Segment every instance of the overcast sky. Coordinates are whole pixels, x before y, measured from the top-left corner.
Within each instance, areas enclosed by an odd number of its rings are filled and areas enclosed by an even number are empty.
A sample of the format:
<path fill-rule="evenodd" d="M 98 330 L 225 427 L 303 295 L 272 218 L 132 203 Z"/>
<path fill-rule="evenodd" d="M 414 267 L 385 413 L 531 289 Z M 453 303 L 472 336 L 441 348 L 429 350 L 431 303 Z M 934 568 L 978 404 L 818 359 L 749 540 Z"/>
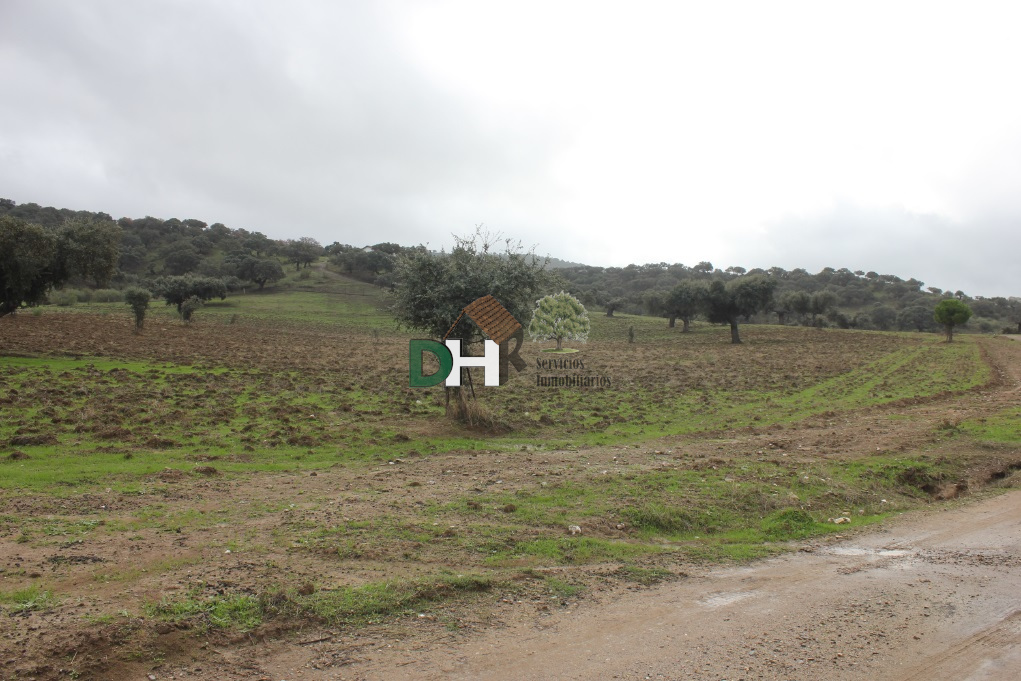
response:
<path fill-rule="evenodd" d="M 655 262 L 819 269 L 826 266 L 879 271 L 974 295 L 1021 295 L 1018 261 L 1021 247 L 1021 5 L 1015 2 L 662 2 L 310 1 L 0 0 L 0 196 L 43 205 L 105 211 L 116 217 L 194 218 L 262 232 L 273 238 L 315 237 L 324 244 L 394 242 L 446 247 L 480 223 L 555 257 L 603 266 Z"/>

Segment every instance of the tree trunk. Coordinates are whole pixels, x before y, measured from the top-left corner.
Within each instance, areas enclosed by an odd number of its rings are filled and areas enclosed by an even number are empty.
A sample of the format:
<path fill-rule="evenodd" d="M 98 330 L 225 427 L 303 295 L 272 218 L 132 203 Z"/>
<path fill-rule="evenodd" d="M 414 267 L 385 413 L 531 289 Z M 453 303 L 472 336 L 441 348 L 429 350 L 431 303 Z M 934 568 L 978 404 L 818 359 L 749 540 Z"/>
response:
<path fill-rule="evenodd" d="M 670 315 L 669 319 L 668 328 L 675 328 L 676 322 L 676 317 Z"/>
<path fill-rule="evenodd" d="M 690 331 L 689 326 L 690 320 L 686 317 L 682 317 L 682 333 L 687 333 Z"/>
<path fill-rule="evenodd" d="M 738 329 L 738 323 L 735 321 L 730 322 L 732 344 L 739 344 L 743 341 L 740 340 Z"/>
<path fill-rule="evenodd" d="M 462 387 L 445 387 L 445 412 L 447 417 L 459 421 L 464 421 L 468 411 L 466 394 Z"/>
<path fill-rule="evenodd" d="M 779 325 L 785 325 L 786 313 L 785 311 L 777 311 Z"/>
<path fill-rule="evenodd" d="M 947 343 L 952 343 L 953 339 L 953 325 L 947 323 L 946 328 Z"/>
<path fill-rule="evenodd" d="M 562 349 L 562 338 L 563 337 L 559 336 L 556 339 L 556 350 L 559 351 Z"/>

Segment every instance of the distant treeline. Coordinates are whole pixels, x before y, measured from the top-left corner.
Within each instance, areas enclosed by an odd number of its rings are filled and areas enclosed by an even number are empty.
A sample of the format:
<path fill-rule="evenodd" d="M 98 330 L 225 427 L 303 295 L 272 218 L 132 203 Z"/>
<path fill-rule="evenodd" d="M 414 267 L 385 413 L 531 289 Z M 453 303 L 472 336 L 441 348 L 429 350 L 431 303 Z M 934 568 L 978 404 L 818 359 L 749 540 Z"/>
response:
<path fill-rule="evenodd" d="M 747 270 L 741 267 L 715 268 L 712 263 L 703 261 L 693 266 L 662 263 L 608 268 L 584 266 L 561 268 L 556 271 L 569 283 L 569 288 L 584 304 L 605 309 L 609 314 L 618 311 L 634 314 L 654 314 L 670 318 L 670 297 L 680 283 L 765 275 L 778 282 L 768 313 L 760 313 L 753 321 L 880 330 L 904 330 L 934 331 L 939 328 L 933 319 L 933 309 L 943 298 L 954 298 L 967 302 L 974 314 L 969 327 L 986 332 L 999 331 L 1007 327 L 1021 328 L 1021 299 L 1014 297 L 970 297 L 963 291 L 944 291 L 912 278 L 905 280 L 893 275 L 827 267 L 814 274 L 800 268 L 789 271 L 779 267 Z"/>
<path fill-rule="evenodd" d="M 717 268 L 705 261 L 692 265 L 660 263 L 619 267 L 594 267 L 553 260 L 551 265 L 563 281 L 563 287 L 586 305 L 612 315 L 616 312 L 662 316 L 672 325 L 679 317 L 674 301 L 683 298 L 690 283 L 728 280 L 751 275 L 764 275 L 778 282 L 770 306 L 747 321 L 883 330 L 937 331 L 932 311 L 942 298 L 955 298 L 966 302 L 975 314 L 968 327 L 987 333 L 1012 328 L 1021 332 L 1021 299 L 1014 297 L 971 297 L 963 291 L 944 291 L 912 278 L 905 280 L 893 275 L 827 267 L 814 274 L 800 268 L 789 271 L 778 267 L 748 270 L 741 267 Z M 118 266 L 110 282 L 117 287 L 150 282 L 166 276 L 190 275 L 248 282 L 261 288 L 284 277 L 283 267 L 305 268 L 325 255 L 336 272 L 386 288 L 392 287 L 394 259 L 403 252 L 424 249 L 391 243 L 356 246 L 335 242 L 325 247 L 310 236 L 292 240 L 274 240 L 259 232 L 194 219 L 122 218 L 115 220 L 108 214 L 52 208 L 0 198 L 0 216 L 7 215 L 54 229 L 72 217 L 114 224 L 121 230 Z M 95 282 L 77 282 L 84 287 Z"/>

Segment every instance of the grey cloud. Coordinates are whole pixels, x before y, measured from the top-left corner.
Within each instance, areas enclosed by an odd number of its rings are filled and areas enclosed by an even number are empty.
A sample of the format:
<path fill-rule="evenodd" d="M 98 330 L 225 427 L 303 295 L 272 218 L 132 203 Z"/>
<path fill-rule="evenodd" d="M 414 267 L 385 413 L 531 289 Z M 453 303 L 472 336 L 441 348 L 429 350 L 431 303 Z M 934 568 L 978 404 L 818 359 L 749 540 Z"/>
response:
<path fill-rule="evenodd" d="M 813 272 L 827 266 L 860 269 L 922 280 L 928 285 L 985 296 L 1021 294 L 1021 289 L 1004 290 L 1005 273 L 1016 270 L 1016 254 L 1021 252 L 1021 231 L 1009 227 L 1009 219 L 987 219 L 961 224 L 939 216 L 914 213 L 899 207 L 867 208 L 848 202 L 840 202 L 829 212 L 812 216 L 790 216 L 768 224 L 766 237 L 758 243 L 759 253 L 745 252 L 746 260 L 762 267 L 765 262 L 786 267 L 803 267 Z"/>
<path fill-rule="evenodd" d="M 104 3 L 14 3 L 3 10 L 7 95 L 25 105 L 0 119 L 18 145 L 0 144 L 4 193 L 17 200 L 104 210 L 116 214 L 194 217 L 262 231 L 277 237 L 312 235 L 324 241 L 436 241 L 481 221 L 523 223 L 522 207 L 548 198 L 544 166 L 557 143 L 554 131 L 540 121 L 490 119 L 428 81 L 401 50 L 372 4 L 325 6 L 240 3 L 234 9 L 216 3 Z"/>

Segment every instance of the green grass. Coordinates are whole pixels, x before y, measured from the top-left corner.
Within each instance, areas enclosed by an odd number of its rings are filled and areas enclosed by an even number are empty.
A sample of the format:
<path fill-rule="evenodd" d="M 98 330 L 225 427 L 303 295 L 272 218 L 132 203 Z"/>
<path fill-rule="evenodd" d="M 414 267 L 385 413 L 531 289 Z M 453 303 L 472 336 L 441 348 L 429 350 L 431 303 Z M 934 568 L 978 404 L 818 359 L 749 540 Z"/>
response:
<path fill-rule="evenodd" d="M 496 552 L 486 560 L 487 564 L 496 566 L 505 565 L 546 565 L 587 564 L 601 562 L 630 562 L 641 556 L 660 552 L 662 548 L 653 545 L 586 537 L 551 537 L 516 542 L 512 545 Z"/>
<path fill-rule="evenodd" d="M 296 620 L 310 620 L 330 624 L 367 624 L 383 620 L 403 617 L 440 602 L 490 590 L 494 585 L 491 579 L 483 576 L 442 573 L 435 576 L 413 580 L 401 579 L 376 582 L 330 590 L 316 590 L 311 593 L 299 593 L 293 590 L 280 590 L 257 595 L 205 593 L 197 588 L 184 595 L 148 603 L 143 608 L 147 617 L 173 622 L 185 621 L 214 628 L 248 631 L 273 618 L 284 617 Z"/>
<path fill-rule="evenodd" d="M 584 585 L 574 584 L 556 577 L 549 576 L 544 579 L 544 589 L 557 599 L 567 599 L 574 598 L 584 592 L 585 588 Z"/>
<path fill-rule="evenodd" d="M 669 551 L 697 560 L 746 560 L 787 550 L 787 543 L 868 525 L 930 499 L 942 484 L 966 477 L 965 463 L 934 459 L 921 455 L 894 457 L 879 455 L 845 462 L 819 461 L 813 463 L 743 459 L 707 461 L 697 457 L 674 458 L 676 469 L 592 474 L 580 480 L 520 490 L 516 493 L 476 494 L 429 507 L 423 511 L 442 529 L 450 525 L 459 527 L 454 541 L 465 551 L 477 555 L 482 564 L 493 567 L 576 565 L 610 562 L 629 564 Z M 586 535 L 594 528 L 614 526 L 621 536 L 614 538 Z M 371 545 L 374 527 L 357 536 L 360 543 Z M 578 524 L 583 535 L 567 536 L 567 527 Z M 851 522 L 832 523 L 836 517 L 848 517 Z"/>
<path fill-rule="evenodd" d="M 542 432 L 542 424 L 551 424 L 575 446 L 639 442 L 659 437 L 793 423 L 818 416 L 897 402 L 924 399 L 965 391 L 989 382 L 991 374 L 973 337 L 954 344 L 940 343 L 935 336 L 912 334 L 887 334 L 749 326 L 747 346 L 736 349 L 721 343 L 721 329 L 703 326 L 688 334 L 666 333 L 663 328 L 649 329 L 651 337 L 639 351 L 622 344 L 615 357 L 585 356 L 586 370 L 580 373 L 611 376 L 611 389 L 536 389 L 534 378 L 519 377 L 500 389 L 499 401 L 486 399 L 499 418 L 513 418 L 523 432 Z M 636 351 L 653 363 L 638 364 L 628 358 Z M 650 356 L 649 345 L 663 349 Z M 814 353 L 830 353 L 818 362 Z M 598 318 L 610 324 L 614 319 Z"/>
<path fill-rule="evenodd" d="M 47 610 L 55 605 L 56 600 L 52 592 L 36 584 L 23 589 L 12 591 L 0 591 L 0 603 L 9 614 L 19 614 L 32 611 Z"/>
<path fill-rule="evenodd" d="M 335 382 L 294 372 L 220 367 L 203 367 L 101 358 L 40 358 L 0 357 L 0 375 L 5 381 L 0 396 L 11 401 L 0 416 L 0 444 L 10 441 L 27 459 L 0 455 L 0 488 L 45 489 L 107 485 L 139 487 L 139 479 L 159 475 L 168 467 L 192 476 L 197 466 L 211 466 L 222 474 L 324 468 L 336 464 L 399 457 L 413 450 L 445 451 L 478 449 L 479 440 L 454 436 L 411 440 L 395 426 L 397 417 L 442 418 L 442 406 L 434 400 L 408 397 L 396 402 L 386 393 L 355 385 L 340 377 Z"/>
<path fill-rule="evenodd" d="M 194 313 L 194 321 L 230 324 L 255 322 L 292 323 L 315 327 L 336 327 L 394 333 L 396 324 L 386 310 L 387 301 L 381 289 L 373 285 L 337 276 L 319 269 L 303 269 L 296 272 L 293 267 L 285 267 L 285 279 L 260 291 L 254 286 L 230 293 L 225 300 L 209 300 Z M 102 303 L 92 302 L 59 310 L 71 313 L 116 314 L 130 318 L 130 310 L 125 303 Z M 180 319 L 175 306 L 167 306 L 160 300 L 152 300 L 146 318 L 147 324 L 176 322 Z M 45 306 L 40 312 L 56 311 L 57 306 Z"/>
<path fill-rule="evenodd" d="M 698 325 L 691 334 L 681 334 L 658 319 L 595 317 L 594 337 L 612 338 L 617 327 L 642 330 L 641 343 L 585 348 L 584 360 L 594 373 L 615 373 L 612 389 L 536 389 L 527 372 L 499 389 L 483 388 L 479 399 L 497 423 L 511 424 L 511 433 L 498 437 L 451 428 L 449 434 L 415 437 L 415 431 L 434 431 L 435 422 L 445 421 L 442 390 L 408 389 L 402 370 L 406 361 L 400 341 L 387 344 L 376 365 L 332 365 L 311 371 L 253 366 L 216 366 L 90 357 L 0 358 L 0 400 L 7 400 L 0 418 L 0 447 L 6 440 L 29 458 L 0 457 L 0 487 L 26 489 L 135 483 L 168 467 L 190 474 L 202 459 L 223 474 L 323 468 L 337 463 L 399 457 L 411 451 L 437 452 L 538 443 L 548 447 L 632 443 L 659 437 L 792 423 L 826 414 L 963 391 L 985 383 L 990 375 L 973 338 L 949 345 L 931 336 L 748 327 L 747 346 L 738 349 L 720 342 L 726 329 Z M 357 299 L 371 297 L 364 283 L 330 279 L 319 289 L 241 296 L 218 309 L 225 314 L 237 302 L 266 323 L 351 329 L 362 335 L 344 342 L 373 346 L 368 328 L 385 319 Z M 630 359 L 628 353 L 641 351 L 643 360 Z M 30 444 L 12 444 L 28 435 Z"/>
<path fill-rule="evenodd" d="M 148 617 L 170 621 L 196 620 L 213 628 L 228 629 L 250 630 L 262 623 L 263 607 L 259 600 L 253 596 L 237 594 L 203 596 L 194 591 L 182 597 L 174 599 L 164 599 L 157 603 L 146 604 L 143 610 Z"/>
<path fill-rule="evenodd" d="M 951 426 L 948 430 L 958 430 L 977 439 L 990 442 L 1014 444 L 1021 442 L 1021 407 L 1014 406 L 990 416 L 967 421 L 960 424 L 947 424 Z"/>
<path fill-rule="evenodd" d="M 645 586 L 650 586 L 661 582 L 674 580 L 679 576 L 674 572 L 667 569 L 656 567 L 649 568 L 633 565 L 623 565 L 616 571 L 616 575 L 630 582 L 633 582 Z"/>

